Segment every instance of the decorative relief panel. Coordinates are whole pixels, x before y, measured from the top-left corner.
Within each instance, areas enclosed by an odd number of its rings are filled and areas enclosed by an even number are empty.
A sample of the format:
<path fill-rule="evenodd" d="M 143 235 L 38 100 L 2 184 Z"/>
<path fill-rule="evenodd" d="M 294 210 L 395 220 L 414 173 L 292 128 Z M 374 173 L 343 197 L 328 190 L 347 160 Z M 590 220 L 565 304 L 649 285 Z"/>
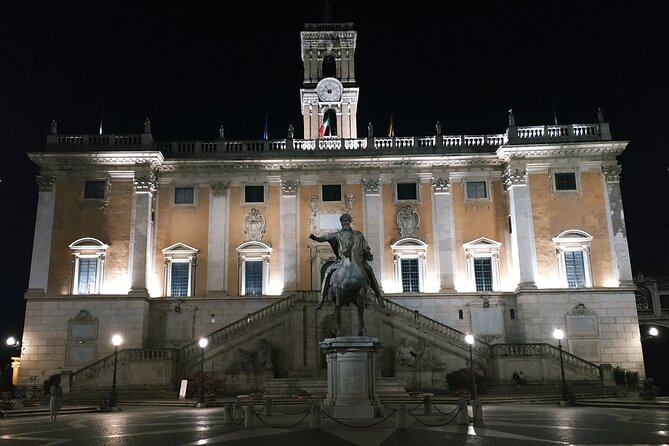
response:
<path fill-rule="evenodd" d="M 311 210 L 310 221 L 310 229 L 312 233 L 319 235 L 341 229 L 339 218 L 344 213 L 350 213 L 355 201 L 353 194 L 348 194 L 344 196 L 344 201 L 343 205 L 338 205 L 324 206 L 317 196 L 313 195 L 307 200 Z"/>
<path fill-rule="evenodd" d="M 266 222 L 264 216 L 256 208 L 252 208 L 247 216 L 243 219 L 243 225 L 245 232 L 247 240 L 261 240 L 263 235 L 265 232 L 265 226 Z"/>
<path fill-rule="evenodd" d="M 418 237 L 416 232 L 420 222 L 420 218 L 419 215 L 413 206 L 409 205 L 406 205 L 399 210 L 396 218 L 397 224 L 400 230 L 401 237 Z"/>

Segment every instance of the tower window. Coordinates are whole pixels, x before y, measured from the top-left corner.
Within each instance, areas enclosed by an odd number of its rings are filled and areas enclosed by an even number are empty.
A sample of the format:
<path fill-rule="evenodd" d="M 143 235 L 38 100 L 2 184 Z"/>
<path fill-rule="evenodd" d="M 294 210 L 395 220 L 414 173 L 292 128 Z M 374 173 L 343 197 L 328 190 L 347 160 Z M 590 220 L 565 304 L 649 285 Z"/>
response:
<path fill-rule="evenodd" d="M 332 55 L 326 55 L 323 60 L 322 69 L 322 77 L 336 77 L 336 61 Z"/>
<path fill-rule="evenodd" d="M 492 261 L 491 257 L 479 257 L 473 259 L 474 263 L 474 273 L 475 277 L 476 291 L 492 291 L 493 280 L 492 265 Z"/>

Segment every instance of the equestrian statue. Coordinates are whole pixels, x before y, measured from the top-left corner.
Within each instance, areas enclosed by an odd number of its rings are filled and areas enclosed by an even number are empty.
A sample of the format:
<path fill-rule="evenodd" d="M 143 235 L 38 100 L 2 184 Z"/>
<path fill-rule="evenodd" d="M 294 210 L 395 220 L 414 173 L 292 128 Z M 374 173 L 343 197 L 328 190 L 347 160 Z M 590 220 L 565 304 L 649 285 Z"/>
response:
<path fill-rule="evenodd" d="M 357 306 L 358 320 L 358 336 L 365 336 L 364 317 L 364 309 L 367 291 L 371 289 L 375 294 L 379 307 L 385 307 L 384 301 L 377 281 L 371 266 L 366 262 L 374 260 L 365 237 L 361 232 L 351 228 L 352 216 L 346 213 L 340 216 L 341 229 L 321 236 L 310 234 L 309 238 L 318 242 L 328 242 L 332 248 L 337 260 L 328 267 L 324 276 L 317 310 L 321 308 L 328 297 L 335 303 L 336 329 L 336 336 L 340 336 L 341 320 L 341 307 L 353 304 Z"/>

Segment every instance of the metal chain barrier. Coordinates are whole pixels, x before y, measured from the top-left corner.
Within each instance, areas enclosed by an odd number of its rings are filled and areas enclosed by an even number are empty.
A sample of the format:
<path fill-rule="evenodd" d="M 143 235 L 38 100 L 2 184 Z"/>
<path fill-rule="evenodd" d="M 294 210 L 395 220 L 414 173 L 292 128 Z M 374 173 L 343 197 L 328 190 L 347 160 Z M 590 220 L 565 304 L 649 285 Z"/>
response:
<path fill-rule="evenodd" d="M 376 426 L 386 421 L 391 417 L 394 416 L 397 411 L 395 411 L 397 410 L 393 411 L 388 415 L 380 420 L 371 424 L 358 426 L 345 423 L 337 419 L 332 417 L 328 414 L 325 412 L 322 413 L 328 418 L 343 426 L 351 428 L 367 428 Z"/>
<path fill-rule="evenodd" d="M 382 402 L 381 401 L 381 405 L 388 410 L 395 411 L 399 410 L 398 409 L 394 409 L 386 404 Z M 408 409 L 409 412 L 412 412 L 418 409 L 422 404 L 423 403 L 420 403 L 411 409 Z"/>
<path fill-rule="evenodd" d="M 313 404 L 308 407 L 306 412 L 304 414 L 296 423 L 288 425 L 275 425 L 271 424 L 264 420 L 262 416 L 257 411 L 253 411 L 256 418 L 262 423 L 268 427 L 280 429 L 285 428 L 290 429 L 288 428 L 293 428 L 302 423 L 310 413 L 312 408 Z"/>
<path fill-rule="evenodd" d="M 272 408 L 277 410 L 280 413 L 284 415 L 294 415 L 301 414 L 302 412 L 301 410 L 297 412 L 285 412 L 285 411 L 280 409 L 276 404 L 272 403 Z M 308 407 L 312 407 L 310 406 L 313 405 L 313 401 L 312 404 Z"/>
<path fill-rule="evenodd" d="M 440 427 L 445 426 L 453 422 L 457 416 L 461 408 L 457 407 L 454 411 L 454 413 L 450 420 L 449 420 L 444 423 L 434 424 L 426 423 L 420 420 L 417 416 L 410 412 L 409 411 L 409 415 L 413 418 L 420 424 L 429 427 Z"/>
<path fill-rule="evenodd" d="M 457 412 L 459 409 L 457 405 L 456 406 L 451 412 L 446 413 L 441 411 L 438 407 L 434 402 L 432 402 L 432 406 L 442 415 L 447 416 L 454 414 L 452 413 L 457 413 Z"/>

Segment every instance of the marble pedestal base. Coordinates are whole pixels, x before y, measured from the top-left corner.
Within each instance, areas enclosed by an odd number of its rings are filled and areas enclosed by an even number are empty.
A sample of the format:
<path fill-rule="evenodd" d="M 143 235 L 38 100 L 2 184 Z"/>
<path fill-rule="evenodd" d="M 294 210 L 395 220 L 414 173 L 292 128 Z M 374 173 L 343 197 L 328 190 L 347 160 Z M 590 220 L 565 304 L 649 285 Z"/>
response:
<path fill-rule="evenodd" d="M 326 356 L 327 362 L 327 395 L 323 404 L 324 411 L 333 418 L 353 418 L 358 419 L 373 418 L 379 406 L 375 385 L 375 355 L 382 347 L 382 342 L 375 338 L 351 336 L 347 337 L 327 338 L 319 344 Z"/>

